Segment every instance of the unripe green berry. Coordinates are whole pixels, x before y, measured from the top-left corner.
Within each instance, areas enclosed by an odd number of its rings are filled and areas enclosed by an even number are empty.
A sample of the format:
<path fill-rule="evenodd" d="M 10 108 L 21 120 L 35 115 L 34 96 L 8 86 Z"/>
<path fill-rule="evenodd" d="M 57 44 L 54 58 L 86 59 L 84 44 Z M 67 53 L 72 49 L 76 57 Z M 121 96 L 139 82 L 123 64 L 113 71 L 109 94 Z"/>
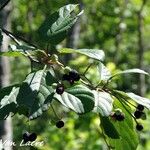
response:
<path fill-rule="evenodd" d="M 122 112 L 123 111 L 119 108 L 117 108 L 116 110 L 115 108 L 115 113 L 116 115 L 120 115 Z"/>
<path fill-rule="evenodd" d="M 51 59 L 53 62 L 57 62 L 58 60 L 58 56 L 55 54 L 54 53 L 51 57 Z"/>
<path fill-rule="evenodd" d="M 64 69 L 64 73 L 66 74 L 70 74 L 69 73 L 72 69 L 69 67 L 67 65 Z"/>
<path fill-rule="evenodd" d="M 53 89 L 56 89 L 57 85 L 57 83 L 53 83 L 52 86 Z"/>

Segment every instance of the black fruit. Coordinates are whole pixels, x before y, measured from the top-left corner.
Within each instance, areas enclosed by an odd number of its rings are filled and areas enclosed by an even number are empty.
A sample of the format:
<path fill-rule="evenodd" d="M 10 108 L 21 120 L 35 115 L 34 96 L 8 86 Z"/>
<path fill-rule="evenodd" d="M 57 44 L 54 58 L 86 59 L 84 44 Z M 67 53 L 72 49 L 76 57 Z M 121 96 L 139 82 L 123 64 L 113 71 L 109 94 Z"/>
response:
<path fill-rule="evenodd" d="M 56 88 L 56 93 L 59 94 L 63 94 L 64 90 L 64 85 L 62 84 L 58 84 Z"/>
<path fill-rule="evenodd" d="M 69 81 L 70 80 L 70 76 L 68 74 L 64 74 L 62 77 L 62 80 L 65 80 Z"/>
<path fill-rule="evenodd" d="M 29 141 L 33 142 L 34 141 L 36 140 L 37 136 L 37 134 L 35 133 L 31 133 L 29 136 Z"/>
<path fill-rule="evenodd" d="M 118 115 L 115 115 L 116 120 L 119 121 L 123 121 L 125 119 L 125 115 L 122 113 Z"/>
<path fill-rule="evenodd" d="M 57 122 L 56 125 L 57 128 L 62 128 L 64 126 L 64 122 L 61 120 Z"/>
<path fill-rule="evenodd" d="M 139 111 L 143 111 L 144 110 L 144 106 L 140 104 L 137 106 L 137 108 Z"/>
<path fill-rule="evenodd" d="M 141 118 L 141 117 L 143 113 L 144 112 L 142 112 L 138 110 L 137 109 L 134 113 L 134 115 L 136 118 L 137 119 Z"/>
<path fill-rule="evenodd" d="M 29 140 L 29 135 L 31 135 L 27 132 L 26 131 L 23 135 L 23 139 L 25 143 L 31 140 Z"/>
<path fill-rule="evenodd" d="M 80 76 L 78 72 L 75 70 L 73 70 L 69 72 L 69 74 L 70 78 L 74 80 L 75 81 L 79 81 L 80 80 Z"/>
<path fill-rule="evenodd" d="M 69 82 L 72 86 L 74 84 L 74 80 L 72 79 L 70 79 Z"/>
<path fill-rule="evenodd" d="M 36 133 L 30 133 L 26 132 L 23 134 L 23 139 L 25 144 L 26 143 L 29 141 L 33 142 L 34 141 L 35 141 L 37 137 Z"/>
<path fill-rule="evenodd" d="M 143 126 L 141 124 L 137 124 L 136 127 L 137 130 L 139 131 L 143 130 Z"/>

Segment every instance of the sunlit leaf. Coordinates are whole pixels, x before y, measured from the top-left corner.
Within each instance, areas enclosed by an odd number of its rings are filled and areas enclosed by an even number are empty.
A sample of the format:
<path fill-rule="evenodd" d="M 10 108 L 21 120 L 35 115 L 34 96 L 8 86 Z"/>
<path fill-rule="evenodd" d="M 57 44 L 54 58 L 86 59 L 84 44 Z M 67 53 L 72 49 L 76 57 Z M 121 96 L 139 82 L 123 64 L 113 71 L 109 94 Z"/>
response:
<path fill-rule="evenodd" d="M 104 52 L 102 50 L 94 49 L 78 49 L 76 50 L 68 48 L 63 48 L 58 51 L 61 53 L 67 54 L 72 53 L 77 53 L 82 54 L 94 59 L 101 61 L 103 61 L 105 56 Z"/>
<path fill-rule="evenodd" d="M 99 63 L 98 68 L 99 73 L 99 77 L 101 81 L 106 81 L 111 77 L 111 73 L 110 72 L 104 65 L 105 64 Z"/>
<path fill-rule="evenodd" d="M 63 105 L 68 108 L 69 108 L 77 113 L 81 114 L 84 113 L 88 112 L 92 110 L 94 106 L 94 96 L 92 92 L 87 88 L 81 85 L 77 85 L 73 87 L 68 89 L 61 95 L 55 94 L 55 96 L 54 97 Z"/>
<path fill-rule="evenodd" d="M 24 106 L 28 108 L 30 111 L 29 110 L 29 115 L 30 119 L 33 119 L 39 117 L 41 114 L 42 116 L 43 111 L 47 110 L 50 105 L 50 104 L 52 100 L 53 90 L 51 86 L 47 85 L 47 78 L 48 74 L 45 69 L 44 70 L 40 70 L 35 72 L 30 73 L 26 78 L 26 80 L 25 80 L 20 88 L 19 93 L 17 99 L 18 104 L 20 107 Z"/>
<path fill-rule="evenodd" d="M 47 18 L 46 19 L 39 29 L 39 34 L 40 40 L 43 40 L 44 42 L 48 42 L 52 44 L 57 44 L 63 40 L 66 36 L 67 31 L 71 28 L 78 18 L 82 13 L 76 14 L 76 15 L 72 13 L 76 8 L 79 5 L 76 5 L 70 4 L 60 8 L 59 11 L 56 12 L 51 15 Z"/>
<path fill-rule="evenodd" d="M 93 92 L 95 99 L 94 98 L 95 104 L 94 109 L 93 111 L 97 113 L 99 113 L 103 116 L 109 116 L 112 111 L 113 106 L 112 103 L 113 105 L 113 100 L 109 93 L 99 91 L 95 91 L 95 89 Z"/>
<path fill-rule="evenodd" d="M 23 54 L 19 52 L 7 51 L 9 52 L 0 52 L 0 56 L 14 57 L 23 56 Z"/>
<path fill-rule="evenodd" d="M 150 75 L 148 73 L 143 70 L 135 68 L 134 69 L 130 69 L 123 71 L 121 71 L 111 76 L 111 78 L 116 77 L 114 76 L 125 74 L 136 73 L 141 74 Z"/>

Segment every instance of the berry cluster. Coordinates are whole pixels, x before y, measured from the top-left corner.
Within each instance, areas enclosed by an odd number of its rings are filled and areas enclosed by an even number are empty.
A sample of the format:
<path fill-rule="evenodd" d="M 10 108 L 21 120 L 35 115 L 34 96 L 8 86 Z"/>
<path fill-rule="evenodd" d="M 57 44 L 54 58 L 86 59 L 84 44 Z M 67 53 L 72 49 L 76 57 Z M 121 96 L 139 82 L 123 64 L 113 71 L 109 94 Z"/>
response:
<path fill-rule="evenodd" d="M 62 78 L 62 80 L 66 80 L 69 81 L 70 84 L 73 85 L 75 81 L 79 81 L 80 80 L 80 76 L 78 72 L 75 70 L 71 70 L 71 72 L 70 70 L 68 74 L 64 74 Z"/>
<path fill-rule="evenodd" d="M 62 80 L 66 80 L 67 81 L 72 85 L 73 85 L 75 81 L 79 81 L 80 80 L 80 76 L 78 72 L 76 70 L 72 70 L 67 73 L 69 74 L 65 74 L 62 76 Z M 56 93 L 62 95 L 60 94 L 64 94 L 63 93 L 65 89 L 65 88 L 64 84 L 60 83 L 58 85 L 57 83 L 56 89 Z"/>
<path fill-rule="evenodd" d="M 28 141 L 32 142 L 36 140 L 37 136 L 37 135 L 38 134 L 34 133 L 25 132 L 23 135 L 23 139 L 25 143 L 30 142 Z"/>
<path fill-rule="evenodd" d="M 135 110 L 134 115 L 136 119 L 145 118 L 146 115 L 145 114 L 143 111 L 144 110 L 144 106 L 139 104 L 136 108 L 136 112 Z M 139 132 L 140 131 L 143 130 L 143 126 L 141 124 L 137 123 L 136 128 Z"/>
<path fill-rule="evenodd" d="M 145 115 L 144 111 L 143 113 L 144 107 L 145 106 L 139 105 L 138 104 L 136 111 L 134 113 L 134 117 L 135 115 L 136 119 L 140 119 L 143 115 Z"/>
<path fill-rule="evenodd" d="M 56 122 L 56 127 L 58 128 L 62 128 L 64 126 L 64 122 L 61 120 L 60 120 Z"/>
<path fill-rule="evenodd" d="M 122 111 L 121 109 L 115 109 L 115 112 L 112 112 L 111 117 L 115 120 L 119 121 L 123 121 L 125 119 L 125 115 Z"/>

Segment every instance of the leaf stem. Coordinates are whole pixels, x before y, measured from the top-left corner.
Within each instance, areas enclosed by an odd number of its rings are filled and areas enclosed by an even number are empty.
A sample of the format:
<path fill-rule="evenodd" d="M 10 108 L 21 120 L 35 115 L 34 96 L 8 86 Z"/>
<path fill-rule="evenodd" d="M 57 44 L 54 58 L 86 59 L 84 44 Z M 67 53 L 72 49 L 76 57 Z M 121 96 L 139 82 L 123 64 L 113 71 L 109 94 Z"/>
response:
<path fill-rule="evenodd" d="M 55 110 L 52 104 L 50 104 L 51 107 L 55 116 L 60 120 L 60 119 L 56 112 L 55 111 Z"/>
<path fill-rule="evenodd" d="M 82 75 L 82 76 L 86 76 L 85 75 L 90 68 L 93 64 L 92 63 L 88 65 L 88 66 Z"/>
<path fill-rule="evenodd" d="M 21 43 L 16 39 L 18 39 L 30 45 L 31 46 L 35 47 L 36 49 L 37 47 L 37 46 L 31 43 L 27 40 L 21 37 L 16 35 L 9 31 L 3 28 L 1 28 L 2 32 L 3 32 L 8 36 L 14 41 L 18 44 L 20 45 Z"/>

